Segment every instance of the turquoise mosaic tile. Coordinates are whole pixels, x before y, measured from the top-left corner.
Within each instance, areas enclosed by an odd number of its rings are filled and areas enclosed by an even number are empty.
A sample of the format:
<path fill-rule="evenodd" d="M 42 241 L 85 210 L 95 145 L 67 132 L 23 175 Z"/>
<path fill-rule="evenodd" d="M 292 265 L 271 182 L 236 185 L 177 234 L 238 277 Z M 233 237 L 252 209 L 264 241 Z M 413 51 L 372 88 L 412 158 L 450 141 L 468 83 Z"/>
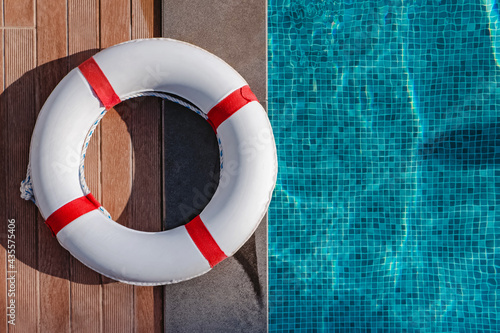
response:
<path fill-rule="evenodd" d="M 268 67 L 269 114 L 276 138 L 279 163 L 278 181 L 269 213 L 269 331 L 277 332 L 500 332 L 500 211 L 497 207 L 500 197 L 500 75 L 498 59 L 499 14 L 497 1 L 460 0 L 452 1 L 287 1 L 269 0 L 268 11 L 269 60 Z"/>

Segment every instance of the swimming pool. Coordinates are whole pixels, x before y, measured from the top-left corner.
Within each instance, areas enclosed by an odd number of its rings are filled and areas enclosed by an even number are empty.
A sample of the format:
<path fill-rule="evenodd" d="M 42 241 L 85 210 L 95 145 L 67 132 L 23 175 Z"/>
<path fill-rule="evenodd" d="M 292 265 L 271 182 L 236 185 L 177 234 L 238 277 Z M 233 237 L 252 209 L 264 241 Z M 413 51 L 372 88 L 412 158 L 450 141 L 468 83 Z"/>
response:
<path fill-rule="evenodd" d="M 500 210 L 496 207 L 500 197 L 500 76 L 497 50 L 499 17 L 497 1 L 420 1 L 287 1 L 269 0 L 268 9 L 269 60 L 268 67 L 269 114 L 275 134 L 279 161 L 278 182 L 269 212 L 269 331 L 385 332 L 500 332 Z"/>

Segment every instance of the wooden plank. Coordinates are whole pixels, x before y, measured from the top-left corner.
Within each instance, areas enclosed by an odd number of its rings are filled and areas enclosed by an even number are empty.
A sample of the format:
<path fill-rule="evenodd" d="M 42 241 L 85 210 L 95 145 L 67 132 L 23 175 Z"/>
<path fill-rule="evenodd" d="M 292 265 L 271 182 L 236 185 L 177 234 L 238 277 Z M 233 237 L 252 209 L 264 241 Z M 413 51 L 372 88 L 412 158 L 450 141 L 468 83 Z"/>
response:
<path fill-rule="evenodd" d="M 34 48 L 35 38 L 34 31 L 30 29 L 10 29 L 5 31 L 5 81 L 6 89 L 2 96 L 3 102 L 7 116 L 6 126 L 7 130 L 7 145 L 5 154 L 8 158 L 6 173 L 8 177 L 5 192 L 8 193 L 6 203 L 8 217 L 16 220 L 15 238 L 16 242 L 16 258 L 14 270 L 16 279 L 15 289 L 16 318 L 15 326 L 10 325 L 9 332 L 34 332 L 38 329 L 39 315 L 37 272 L 37 230 L 38 226 L 36 208 L 32 203 L 21 200 L 17 196 L 20 180 L 24 179 L 29 155 L 29 146 L 35 118 L 34 77 Z"/>
<path fill-rule="evenodd" d="M 129 102 L 133 124 L 131 133 L 134 150 L 134 182 L 130 200 L 133 208 L 132 215 L 132 228 L 147 231 L 162 231 L 162 217 L 161 178 L 162 174 L 161 145 L 162 124 L 161 119 L 161 101 L 154 98 L 139 98 Z M 135 323 L 136 332 L 163 332 L 163 287 L 135 287 L 134 307 Z M 161 25 L 155 23 L 155 6 L 160 2 L 153 0 L 132 0 L 132 39 L 154 37 L 158 32 Z M 148 200 L 143 199 L 146 194 Z"/>
<path fill-rule="evenodd" d="M 110 110 L 101 122 L 101 138 L 102 204 L 110 213 L 114 220 L 129 227 L 131 219 L 130 207 L 127 203 L 130 195 L 132 183 L 132 148 L 128 128 L 131 124 L 130 114 L 126 112 L 127 108 L 122 105 Z M 132 332 L 134 328 L 134 290 L 132 286 L 118 283 L 103 277 L 103 332 Z M 130 0 L 101 0 L 101 32 L 100 41 L 101 47 L 105 48 L 130 39 L 131 33 Z"/>
<path fill-rule="evenodd" d="M 102 332 L 103 325 L 102 316 L 102 297 L 101 276 L 71 256 L 70 261 L 70 271 L 71 291 L 70 295 L 71 317 L 71 332 Z M 70 56 L 69 65 L 71 69 L 76 67 L 91 56 L 97 52 L 99 44 L 99 0 L 69 0 L 68 5 L 68 48 Z M 87 184 L 95 197 L 101 201 L 100 180 L 100 126 L 94 133 L 87 150 L 85 161 L 85 176 Z"/>
<path fill-rule="evenodd" d="M 132 213 L 133 217 L 131 227 L 138 230 L 149 231 L 162 231 L 161 208 L 161 139 L 161 101 L 152 97 L 135 99 L 127 103 L 133 120 L 132 139 L 134 150 L 134 181 L 132 194 L 130 200 L 133 208 Z M 161 332 L 163 328 L 162 313 L 162 287 L 135 287 L 135 324 L 137 332 Z M 148 199 L 144 200 L 145 195 Z"/>
<path fill-rule="evenodd" d="M 99 0 L 69 0 L 68 5 L 68 49 L 71 56 L 70 61 L 70 68 L 74 68 L 97 52 L 99 48 L 99 33 L 100 29 L 99 14 Z"/>
<path fill-rule="evenodd" d="M 34 28 L 35 24 L 35 0 L 4 0 L 4 14 L 5 20 L 4 24 L 8 27 L 29 27 Z"/>
<path fill-rule="evenodd" d="M 70 258 L 70 271 L 71 291 L 70 295 L 71 317 L 71 332 L 102 332 L 103 325 L 102 306 L 102 289 L 101 284 L 102 280 L 100 275 L 84 265 L 72 256 Z M 96 198 L 100 201 L 100 179 L 99 175 L 100 163 L 100 131 L 96 130 L 87 149 L 85 164 L 86 171 L 92 170 L 85 173 L 87 184 Z"/>
<path fill-rule="evenodd" d="M 143 333 L 152 332 L 159 333 L 164 331 L 163 308 L 163 287 L 159 286 L 155 287 L 145 287 L 137 286 L 135 289 L 135 320 L 136 332 L 145 332 Z"/>
<path fill-rule="evenodd" d="M 37 64 L 38 66 L 67 56 L 67 10 L 66 1 L 41 0 L 37 0 Z M 58 70 L 64 66 L 58 62 L 54 66 L 55 72 L 51 73 L 49 79 L 58 80 L 54 83 L 58 83 L 62 77 L 68 70 L 67 63 L 64 69 Z M 50 82 L 52 87 L 42 87 L 44 93 L 41 97 L 47 97 L 55 86 Z M 43 103 L 45 99 L 39 102 Z"/>
<path fill-rule="evenodd" d="M 130 226 L 131 217 L 130 206 L 128 202 L 131 190 L 132 160 L 132 151 L 130 135 L 127 126 L 130 122 L 130 114 L 125 106 L 121 105 L 107 112 L 101 123 L 101 137 L 102 205 L 108 210 L 114 220 L 126 226 Z M 133 287 L 128 285 L 116 282 L 103 276 L 103 328 L 104 332 L 133 332 Z"/>
<path fill-rule="evenodd" d="M 4 76 L 5 72 L 4 61 L 5 52 L 4 51 L 4 30 L 1 30 L 0 33 L 0 70 L 1 68 L 0 75 L 0 92 L 3 93 L 5 88 L 4 85 Z"/>
<path fill-rule="evenodd" d="M 132 0 L 132 39 L 146 38 L 150 38 L 155 36 L 155 28 L 159 26 L 158 23 L 155 27 L 155 2 L 158 1 L 150 0 Z"/>
<path fill-rule="evenodd" d="M 132 149 L 129 128 L 132 124 L 130 115 L 126 106 L 121 105 L 114 109 L 110 109 L 101 122 L 102 134 L 101 142 L 102 160 L 102 172 L 103 204 L 114 219 L 128 226 L 131 219 L 128 209 L 124 211 L 130 195 L 132 183 Z M 100 41 L 102 49 L 130 39 L 130 1 L 118 0 L 101 0 L 101 32 Z"/>
<path fill-rule="evenodd" d="M 133 304 L 133 286 L 114 282 L 111 280 L 103 277 L 103 281 L 106 283 L 103 287 L 103 332 L 133 332 L 133 309 L 131 305 Z"/>
<path fill-rule="evenodd" d="M 109 110 L 101 122 L 101 141 L 102 199 L 102 204 L 108 211 L 114 220 L 125 226 L 131 226 L 131 208 L 128 204 L 132 186 L 132 150 L 131 139 L 129 129 L 132 125 L 130 112 L 128 112 L 127 106 L 122 104 L 113 109 Z"/>
<path fill-rule="evenodd" d="M 265 332 L 267 328 L 267 245 L 266 220 L 264 219 L 253 237 L 232 257 L 222 262 L 209 273 L 178 285 L 165 286 L 165 330 L 176 332 L 210 331 L 251 332 Z M 221 2 L 216 0 L 196 0 L 185 2 L 170 0 L 163 0 L 163 36 L 183 40 L 199 46 L 215 54 L 233 66 L 247 81 L 255 94 L 265 105 L 266 97 L 266 59 L 267 49 L 266 14 L 267 6 L 265 0 L 238 1 Z M 171 162 L 189 166 L 195 163 L 185 156 L 192 156 L 209 151 L 213 154 L 217 154 L 217 148 L 213 148 L 207 141 L 196 139 L 180 126 L 171 125 L 173 121 L 184 119 L 181 112 L 175 107 L 169 107 L 165 112 L 167 119 L 165 123 L 165 165 Z M 171 186 L 175 179 L 200 178 L 200 172 L 192 169 L 174 167 L 165 171 L 166 198 L 175 196 L 171 193 L 179 190 Z M 199 206 L 200 196 L 207 197 L 203 190 L 209 183 L 205 180 L 187 187 L 185 194 L 192 207 Z M 179 216 L 179 202 L 167 201 L 166 222 L 179 225 L 179 220 L 171 221 L 173 215 Z M 173 139 L 178 140 L 183 135 L 183 142 L 176 146 L 169 144 Z M 210 129 L 206 128 L 204 133 L 208 135 Z M 201 196 L 193 192 L 198 190 Z M 201 126 L 196 129 L 202 131 Z"/>
<path fill-rule="evenodd" d="M 101 38 L 100 40 L 102 49 L 128 40 L 131 38 L 131 5 L 130 0 L 101 0 Z"/>
<path fill-rule="evenodd" d="M 8 169 L 7 162 L 7 149 L 8 127 L 4 125 L 0 127 L 0 169 L 4 171 L 0 175 L 0 219 L 5 222 L 0 224 L 0 241 L 2 245 L 0 248 L 0 277 L 1 281 L 6 281 L 6 259 L 8 243 L 7 230 L 7 222 L 9 219 L 9 213 L 7 209 L 7 182 L 7 172 L 4 172 Z M 4 31 L 0 29 L 0 114 L 0 124 L 7 124 L 7 115 L 5 102 L 4 85 L 3 79 L 5 71 L 4 64 Z M 0 288 L 0 313 L 7 314 L 7 288 Z M 3 316 L 0 320 L 0 331 L 7 332 L 7 317 Z"/>
<path fill-rule="evenodd" d="M 39 217 L 39 234 L 38 255 L 40 275 L 40 331 L 59 332 L 70 331 L 70 287 L 69 278 L 70 266 L 69 253 L 63 249 Z M 67 55 L 67 7 L 65 1 L 37 0 L 37 63 L 38 67 L 37 72 L 37 110 L 39 110 L 54 88 L 67 73 L 69 69 Z"/>

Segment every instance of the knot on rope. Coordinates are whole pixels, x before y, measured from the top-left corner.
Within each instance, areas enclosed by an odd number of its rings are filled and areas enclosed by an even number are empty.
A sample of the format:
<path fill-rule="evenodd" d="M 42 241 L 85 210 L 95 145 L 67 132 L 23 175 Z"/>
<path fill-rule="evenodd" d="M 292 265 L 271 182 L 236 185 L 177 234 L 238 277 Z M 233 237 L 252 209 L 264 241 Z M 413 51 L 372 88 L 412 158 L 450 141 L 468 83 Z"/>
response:
<path fill-rule="evenodd" d="M 21 183 L 20 190 L 21 194 L 21 198 L 28 201 L 29 200 L 36 204 L 36 202 L 33 191 L 33 187 L 31 177 L 31 168 L 30 164 L 28 164 L 26 177 Z"/>

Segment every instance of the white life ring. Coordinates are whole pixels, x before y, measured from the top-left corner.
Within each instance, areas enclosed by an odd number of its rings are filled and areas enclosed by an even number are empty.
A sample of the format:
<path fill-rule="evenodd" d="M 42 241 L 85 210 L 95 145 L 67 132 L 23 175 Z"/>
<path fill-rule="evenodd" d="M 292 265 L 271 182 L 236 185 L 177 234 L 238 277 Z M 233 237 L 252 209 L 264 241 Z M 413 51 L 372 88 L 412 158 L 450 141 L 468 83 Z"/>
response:
<path fill-rule="evenodd" d="M 202 49 L 186 43 L 168 39 L 147 39 L 128 42 L 105 49 L 70 72 L 56 87 L 45 103 L 38 117 L 31 141 L 30 160 L 32 186 L 39 210 L 62 246 L 83 263 L 94 270 L 115 280 L 138 285 L 159 285 L 182 281 L 204 274 L 223 259 L 234 254 L 250 237 L 267 211 L 276 179 L 277 169 L 276 149 L 270 123 L 264 110 L 240 75 L 221 59 Z M 100 205 L 91 195 L 84 193 L 81 186 L 79 169 L 73 161 L 75 153 L 80 154 L 89 130 L 103 112 L 129 96 L 152 91 L 174 94 L 190 101 L 206 114 L 217 134 L 223 154 L 220 184 L 211 200 L 198 217 L 185 225 L 171 230 L 159 232 L 143 232 L 127 228 L 113 221 L 97 209 Z"/>

